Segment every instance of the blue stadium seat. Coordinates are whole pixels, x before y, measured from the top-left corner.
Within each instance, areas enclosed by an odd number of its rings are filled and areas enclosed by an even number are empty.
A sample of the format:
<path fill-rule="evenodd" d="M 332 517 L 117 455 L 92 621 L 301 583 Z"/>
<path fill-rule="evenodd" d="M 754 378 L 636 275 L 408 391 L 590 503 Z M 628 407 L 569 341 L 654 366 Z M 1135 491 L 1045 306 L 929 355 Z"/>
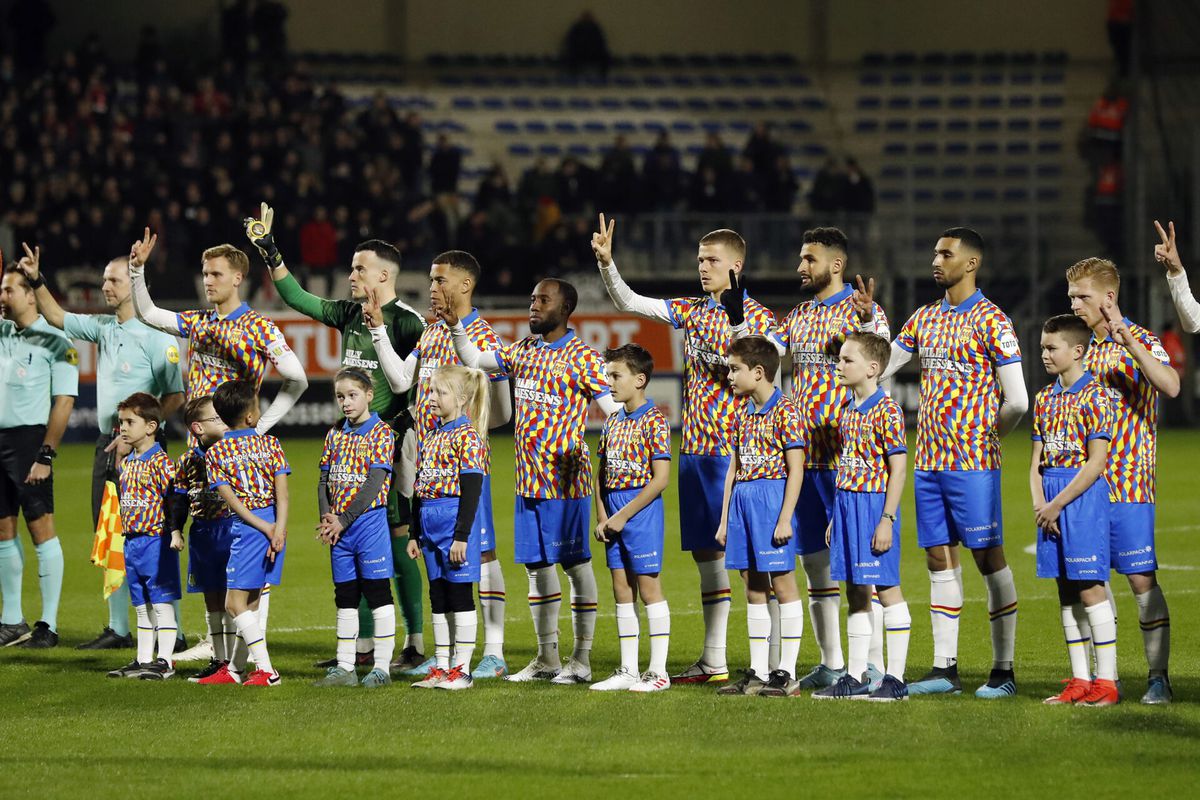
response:
<path fill-rule="evenodd" d="M 904 165 L 888 163 L 881 168 L 880 174 L 881 178 L 888 180 L 895 180 L 902 179 L 905 174 L 905 169 Z"/>
<path fill-rule="evenodd" d="M 936 169 L 931 165 L 918 165 L 913 168 L 913 178 L 919 180 L 930 180 L 936 177 Z"/>
<path fill-rule="evenodd" d="M 1034 84 L 1034 73 L 1025 71 L 1010 74 L 1010 83 L 1015 86 L 1028 86 Z"/>
<path fill-rule="evenodd" d="M 1008 99 L 1008 107 L 1014 109 L 1025 109 L 1032 108 L 1034 104 L 1034 98 L 1030 95 L 1011 95 Z"/>
<path fill-rule="evenodd" d="M 735 73 L 727 77 L 731 86 L 742 88 L 747 88 L 753 84 L 751 78 L 745 75 Z"/>
<path fill-rule="evenodd" d="M 538 154 L 544 156 L 551 156 L 556 157 L 562 154 L 562 147 L 555 143 L 545 143 L 538 146 Z"/>
<path fill-rule="evenodd" d="M 909 86 L 913 84 L 915 79 L 912 73 L 904 71 L 905 72 L 894 72 L 889 79 L 889 83 L 893 86 Z"/>
<path fill-rule="evenodd" d="M 917 101 L 917 107 L 921 109 L 929 110 L 942 108 L 943 102 L 941 96 L 935 95 L 925 95 L 919 97 Z"/>
<path fill-rule="evenodd" d="M 934 142 L 919 142 L 912 149 L 913 154 L 917 156 L 936 156 L 938 152 L 938 145 Z"/>
<path fill-rule="evenodd" d="M 1061 198 L 1061 194 L 1060 190 L 1052 187 L 1042 187 L 1037 190 L 1037 200 L 1040 202 L 1058 202 Z"/>
<path fill-rule="evenodd" d="M 1006 125 L 1007 130 L 1011 132 L 1023 133 L 1027 133 L 1031 131 L 1033 126 L 1031 118 L 1014 117 L 1008 119 Z"/>
<path fill-rule="evenodd" d="M 1003 190 L 1003 198 L 1005 202 L 1028 202 L 1029 198 L 1029 191 L 1022 187 L 1010 187 Z"/>
<path fill-rule="evenodd" d="M 1022 140 L 1008 142 L 1005 147 L 1005 152 L 1009 155 L 1029 155 L 1032 149 L 1029 142 Z"/>
<path fill-rule="evenodd" d="M 884 145 L 883 150 L 884 155 L 891 156 L 904 156 L 908 154 L 908 147 L 906 143 L 902 142 L 889 142 Z"/>
<path fill-rule="evenodd" d="M 622 99 L 614 97 L 603 97 L 598 100 L 598 104 L 600 108 L 609 111 L 621 109 L 624 105 Z"/>
<path fill-rule="evenodd" d="M 741 105 L 739 101 L 735 98 L 727 96 L 716 97 L 714 102 L 716 107 L 717 108 L 723 111 L 735 111 L 739 110 Z"/>
<path fill-rule="evenodd" d="M 497 133 L 509 135 L 514 135 L 520 132 L 519 126 L 516 122 L 509 120 L 500 120 L 495 123 L 495 129 Z"/>
<path fill-rule="evenodd" d="M 999 173 L 998 168 L 995 164 L 990 163 L 976 164 L 972 171 L 974 179 L 993 179 L 997 177 Z"/>
<path fill-rule="evenodd" d="M 1039 97 L 1038 103 L 1041 108 L 1062 108 L 1065 104 L 1065 97 L 1061 95 L 1043 95 Z"/>
<path fill-rule="evenodd" d="M 935 201 L 935 194 L 932 190 L 920 188 L 913 191 L 913 200 L 918 203 L 929 203 Z"/>
<path fill-rule="evenodd" d="M 976 130 L 980 132 L 988 132 L 993 133 L 1000 130 L 1001 124 L 999 119 L 990 117 L 986 118 L 981 118 L 976 121 Z"/>
<path fill-rule="evenodd" d="M 649 73 L 642 76 L 642 81 L 644 85 L 650 88 L 663 88 L 667 86 L 667 79 L 663 76 L 651 73 Z"/>
<path fill-rule="evenodd" d="M 894 110 L 906 110 L 912 108 L 912 98 L 904 95 L 899 95 L 888 98 L 887 108 Z"/>
<path fill-rule="evenodd" d="M 781 96 L 771 98 L 770 103 L 774 109 L 785 111 L 791 111 L 797 109 L 797 104 L 792 98 Z"/>
<path fill-rule="evenodd" d="M 589 158 L 594 152 L 592 147 L 586 144 L 576 143 L 568 146 L 567 151 L 570 155 L 580 158 Z"/>
<path fill-rule="evenodd" d="M 907 133 L 910 129 L 910 124 L 908 120 L 903 118 L 889 118 L 885 124 L 885 130 L 889 133 Z"/>
<path fill-rule="evenodd" d="M 1047 140 L 1038 141 L 1037 148 L 1037 152 L 1042 155 L 1058 154 L 1058 153 L 1062 152 L 1062 142 Z"/>
<path fill-rule="evenodd" d="M 666 130 L 667 128 L 666 124 L 660 120 L 655 120 L 644 120 L 641 124 L 641 129 L 648 132 L 657 133 Z"/>
<path fill-rule="evenodd" d="M 854 130 L 857 134 L 872 134 L 878 132 L 880 126 L 878 120 L 874 119 L 860 119 L 855 122 Z"/>
<path fill-rule="evenodd" d="M 876 110 L 882 108 L 882 100 L 879 96 L 868 95 L 868 96 L 859 96 L 856 102 L 856 107 L 861 110 Z"/>
<path fill-rule="evenodd" d="M 816 143 L 806 143 L 800 148 L 805 155 L 811 157 L 823 157 L 827 155 L 828 151 L 824 145 Z"/>
<path fill-rule="evenodd" d="M 698 97 L 691 97 L 686 100 L 686 106 L 691 111 L 705 113 L 711 110 L 711 105 L 707 99 Z"/>
<path fill-rule="evenodd" d="M 749 133 L 751 129 L 751 125 L 750 122 L 743 120 L 736 120 L 728 123 L 728 127 L 731 131 L 739 133 Z"/>
<path fill-rule="evenodd" d="M 762 74 L 755 77 L 759 86 L 773 88 L 783 86 L 783 81 L 777 74 Z"/>
<path fill-rule="evenodd" d="M 555 133 L 569 135 L 574 135 L 579 133 L 579 127 L 574 122 L 568 121 L 559 121 L 554 123 L 554 129 Z"/>
<path fill-rule="evenodd" d="M 632 89 L 640 85 L 637 79 L 629 75 L 619 74 L 613 78 L 613 83 L 617 86 L 623 89 Z"/>
<path fill-rule="evenodd" d="M 965 86 L 972 85 L 975 80 L 973 73 L 967 72 L 956 72 L 951 74 L 950 80 L 951 85 L 958 86 Z"/>
<path fill-rule="evenodd" d="M 560 97 L 548 96 L 540 99 L 539 104 L 542 109 L 556 111 L 564 109 L 564 103 Z"/>
<path fill-rule="evenodd" d="M 994 202 L 998 199 L 998 195 L 995 189 L 987 188 L 977 188 L 972 191 L 971 196 L 972 200 L 978 202 Z"/>
<path fill-rule="evenodd" d="M 974 151 L 976 155 L 998 155 L 1000 151 L 999 145 L 994 141 L 982 141 L 975 144 Z"/>
<path fill-rule="evenodd" d="M 881 202 L 890 203 L 901 203 L 904 199 L 904 192 L 896 189 L 885 189 L 879 192 L 879 196 Z"/>
<path fill-rule="evenodd" d="M 681 88 L 692 88 L 696 85 L 696 81 L 694 77 L 686 74 L 679 74 L 671 76 L 671 83 L 674 87 Z"/>
<path fill-rule="evenodd" d="M 826 102 L 821 97 L 811 96 L 806 96 L 801 101 L 801 105 L 807 110 L 819 111 L 826 108 Z"/>
<path fill-rule="evenodd" d="M 1065 82 L 1065 77 L 1064 73 L 1057 71 L 1052 72 L 1046 72 L 1041 75 L 1041 83 L 1044 85 L 1061 85 Z"/>
<path fill-rule="evenodd" d="M 960 133 L 968 131 L 970 128 L 970 124 L 969 120 L 962 118 L 954 118 L 946 121 L 945 130 L 948 132 Z"/>
<path fill-rule="evenodd" d="M 607 133 L 608 127 L 605 122 L 597 120 L 590 120 L 583 123 L 583 130 L 590 134 L 602 134 Z"/>
<path fill-rule="evenodd" d="M 764 98 L 756 96 L 750 96 L 743 99 L 743 102 L 746 109 L 750 111 L 761 111 L 766 109 L 767 103 Z"/>
<path fill-rule="evenodd" d="M 1047 179 L 1060 178 L 1064 172 L 1060 165 L 1053 163 L 1046 163 L 1044 164 L 1039 164 L 1036 169 L 1036 173 L 1039 178 Z"/>
<path fill-rule="evenodd" d="M 628 106 L 632 109 L 643 111 L 648 111 L 652 108 L 652 104 L 649 99 L 642 97 L 632 97 L 628 99 Z"/>
<path fill-rule="evenodd" d="M 961 189 L 953 188 L 951 189 L 946 189 L 941 192 L 941 198 L 943 202 L 952 203 L 961 203 L 965 201 L 967 196 L 965 191 Z"/>
<path fill-rule="evenodd" d="M 862 86 L 881 86 L 884 82 L 883 77 L 880 73 L 865 73 L 859 76 L 859 84 Z"/>
<path fill-rule="evenodd" d="M 968 155 L 970 151 L 968 143 L 960 141 L 954 141 L 945 143 L 944 151 L 946 155 L 959 157 Z"/>
<path fill-rule="evenodd" d="M 657 109 L 665 111 L 677 111 L 681 109 L 682 105 L 678 99 L 674 97 L 659 97 L 655 99 L 654 105 Z"/>
<path fill-rule="evenodd" d="M 540 120 L 533 120 L 525 122 L 524 129 L 527 134 L 540 135 L 546 135 L 549 131 L 549 126 L 544 122 Z"/>
<path fill-rule="evenodd" d="M 491 110 L 502 110 L 505 106 L 505 102 L 503 98 L 492 96 L 488 96 L 481 99 L 481 104 L 484 109 Z"/>
<path fill-rule="evenodd" d="M 787 128 L 794 133 L 808 133 L 812 130 L 811 126 L 807 121 L 796 119 L 797 120 L 792 120 L 787 123 Z"/>
<path fill-rule="evenodd" d="M 1014 178 L 1028 178 L 1030 172 L 1029 165 L 1024 163 L 1014 163 L 1005 166 L 1003 172 L 1005 178 L 1013 179 Z"/>
<path fill-rule="evenodd" d="M 510 144 L 508 147 L 509 154 L 515 157 L 531 157 L 533 154 L 533 149 L 529 146 L 525 144 Z"/>
<path fill-rule="evenodd" d="M 700 123 L 700 127 L 707 133 L 720 133 L 724 128 L 724 124 L 720 122 L 711 120 L 707 120 Z"/>
<path fill-rule="evenodd" d="M 989 71 L 981 74 L 979 78 L 979 84 L 986 86 L 998 86 L 1004 84 L 1004 73 Z"/>
<path fill-rule="evenodd" d="M 726 84 L 724 77 L 718 74 L 712 73 L 708 73 L 700 76 L 699 80 L 702 85 L 708 88 L 719 88 L 725 86 Z"/>
<path fill-rule="evenodd" d="M 944 84 L 946 77 L 944 73 L 938 72 L 924 72 L 920 77 L 920 84 L 923 86 L 940 86 Z"/>
<path fill-rule="evenodd" d="M 515 96 L 510 99 L 510 106 L 515 110 L 529 111 L 533 109 L 535 104 L 533 98 L 528 96 Z"/>
<path fill-rule="evenodd" d="M 967 167 L 962 164 L 950 164 L 942 167 L 941 176 L 944 179 L 956 180 L 965 179 L 968 173 Z"/>
<path fill-rule="evenodd" d="M 456 110 L 467 111 L 475 110 L 477 106 L 475 99 L 471 97 L 460 96 L 452 98 L 451 107 Z"/>
<path fill-rule="evenodd" d="M 590 98 L 582 96 L 574 96 L 568 99 L 568 105 L 570 109 L 578 111 L 589 111 L 593 109 L 595 104 Z"/>
<path fill-rule="evenodd" d="M 633 123 L 629 121 L 617 121 L 612 124 L 612 128 L 614 132 L 625 134 L 631 134 L 637 131 L 637 126 Z"/>
<path fill-rule="evenodd" d="M 696 125 L 691 122 L 684 120 L 676 120 L 671 123 L 671 130 L 676 133 L 689 135 L 695 133 L 696 129 Z"/>
<path fill-rule="evenodd" d="M 801 88 L 807 87 L 811 85 L 811 80 L 805 75 L 797 73 L 794 73 L 787 76 L 786 81 L 789 86 Z"/>
<path fill-rule="evenodd" d="M 979 98 L 978 103 L 979 108 L 990 109 L 998 109 L 1003 107 L 1003 98 L 998 95 L 984 95 Z"/>
<path fill-rule="evenodd" d="M 1038 120 L 1037 129 L 1042 132 L 1056 132 L 1061 130 L 1063 126 L 1063 120 L 1060 118 L 1043 118 Z"/>
<path fill-rule="evenodd" d="M 964 95 L 954 95 L 949 98 L 947 102 L 948 107 L 952 109 L 966 109 L 972 107 L 972 101 L 970 96 Z"/>

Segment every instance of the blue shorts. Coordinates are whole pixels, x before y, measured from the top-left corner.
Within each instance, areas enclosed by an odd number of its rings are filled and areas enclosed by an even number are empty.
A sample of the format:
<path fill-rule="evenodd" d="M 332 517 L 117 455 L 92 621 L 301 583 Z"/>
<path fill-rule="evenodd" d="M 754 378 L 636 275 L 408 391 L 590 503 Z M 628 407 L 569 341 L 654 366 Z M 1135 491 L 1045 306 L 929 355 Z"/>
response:
<path fill-rule="evenodd" d="M 443 578 L 451 583 L 477 583 L 480 579 L 481 551 L 479 530 L 474 526 L 467 541 L 466 561 L 457 565 L 451 564 L 449 558 L 459 507 L 459 497 L 445 497 L 420 501 L 419 508 L 422 551 L 429 581 Z"/>
<path fill-rule="evenodd" d="M 836 489 L 836 471 L 827 469 L 806 469 L 802 486 L 795 513 L 797 536 L 796 551 L 801 556 L 819 553 L 827 548 L 825 537 L 834 505 Z"/>
<path fill-rule="evenodd" d="M 488 552 L 496 550 L 495 527 L 493 513 L 490 475 L 483 475 L 482 491 L 473 526 L 473 530 L 478 532 L 480 539 L 480 547 L 482 552 Z"/>
<path fill-rule="evenodd" d="M 722 550 L 715 538 L 721 517 L 725 481 L 730 461 L 729 456 L 720 456 L 681 454 L 677 475 L 681 547 L 683 551 L 706 550 Z"/>
<path fill-rule="evenodd" d="M 1052 535 L 1039 528 L 1037 534 L 1036 567 L 1038 578 L 1065 578 L 1069 580 L 1103 582 L 1108 580 L 1110 567 L 1108 532 L 1111 518 L 1107 482 L 1101 477 L 1062 510 L 1058 519 L 1059 535 Z M 1047 500 L 1053 499 L 1078 473 L 1078 469 L 1062 468 L 1048 468 L 1043 470 L 1042 479 L 1043 492 Z"/>
<path fill-rule="evenodd" d="M 330 550 L 333 580 L 335 584 L 353 581 L 360 579 L 368 580 L 377 579 L 390 580 L 394 574 L 390 530 L 388 523 L 386 506 L 381 506 L 365 512 L 354 521 Z"/>
<path fill-rule="evenodd" d="M 590 559 L 591 511 L 592 497 L 569 499 L 545 499 L 516 496 L 514 508 L 514 551 L 516 563 L 574 564 Z"/>
<path fill-rule="evenodd" d="M 273 562 L 268 560 L 269 542 L 266 536 L 235 515 L 231 526 L 232 540 L 226 574 L 228 589 L 250 591 L 262 589 L 269 584 L 273 586 L 280 585 L 286 548 L 276 555 Z M 274 505 L 252 511 L 259 519 L 272 523 L 276 520 Z"/>
<path fill-rule="evenodd" d="M 1158 570 L 1154 534 L 1155 524 L 1155 505 L 1151 503 L 1112 503 L 1110 514 L 1110 558 L 1113 568 L 1121 575 L 1145 573 Z"/>
<path fill-rule="evenodd" d="M 124 544 L 125 575 L 133 606 L 174 601 L 181 599 L 179 553 L 170 548 L 170 537 L 161 535 L 126 536 Z"/>
<path fill-rule="evenodd" d="M 837 581 L 847 581 L 855 585 L 897 586 L 900 582 L 899 574 L 901 535 L 901 522 L 899 512 L 892 526 L 893 538 L 891 548 L 882 554 L 874 554 L 871 546 L 875 530 L 882 517 L 886 494 L 881 492 L 864 492 L 837 490 L 830 537 L 830 563 L 831 577 Z"/>
<path fill-rule="evenodd" d="M 610 541 L 606 546 L 606 560 L 609 570 L 623 569 L 637 575 L 656 574 L 661 571 L 665 533 L 664 506 L 660 495 L 632 517 L 619 534 L 610 535 Z M 605 508 L 610 516 L 628 503 L 641 492 L 640 488 L 623 490 L 609 490 L 604 497 Z"/>
<path fill-rule="evenodd" d="M 226 569 L 232 541 L 232 517 L 216 520 L 194 520 L 190 529 L 188 547 L 187 591 L 191 593 L 208 592 L 224 592 L 226 588 Z"/>
<path fill-rule="evenodd" d="M 789 572 L 795 568 L 795 519 L 792 520 L 793 537 L 781 546 L 773 542 L 774 531 L 782 508 L 786 479 L 760 479 L 733 484 L 727 525 L 726 564 L 727 569 L 745 570 L 750 569 L 760 572 Z"/>
<path fill-rule="evenodd" d="M 972 550 L 1002 545 L 1003 538 L 1000 470 L 953 470 L 931 471 L 917 470 L 914 474 L 914 490 L 918 545 L 923 548 L 961 544 Z"/>

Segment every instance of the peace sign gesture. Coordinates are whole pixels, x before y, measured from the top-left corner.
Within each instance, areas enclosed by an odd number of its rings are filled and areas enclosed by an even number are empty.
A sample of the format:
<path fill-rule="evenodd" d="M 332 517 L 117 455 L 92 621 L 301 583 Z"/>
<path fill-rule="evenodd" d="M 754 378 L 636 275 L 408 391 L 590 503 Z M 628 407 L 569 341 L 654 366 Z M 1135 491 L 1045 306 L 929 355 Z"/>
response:
<path fill-rule="evenodd" d="M 875 282 L 873 278 L 869 279 L 865 285 L 861 276 L 856 274 L 856 281 L 857 287 L 851 296 L 851 301 L 861 323 L 868 323 L 872 321 L 874 312 L 874 302 L 873 297 L 875 289 Z"/>
<path fill-rule="evenodd" d="M 1166 266 L 1168 276 L 1175 276 L 1181 274 L 1184 270 L 1176 244 L 1176 236 L 1173 221 L 1169 221 L 1168 226 L 1169 232 L 1164 230 L 1160 223 L 1156 219 L 1154 225 L 1161 240 L 1160 244 L 1155 245 L 1154 252 L 1155 259 L 1161 264 Z"/>
<path fill-rule="evenodd" d="M 730 287 L 720 294 L 720 301 L 726 312 L 731 328 L 742 324 L 745 320 L 744 307 L 745 287 L 744 283 L 740 284 L 738 273 L 730 268 L 729 273 Z"/>
<path fill-rule="evenodd" d="M 1133 341 L 1132 335 L 1122 318 L 1116 316 L 1113 312 L 1112 306 L 1107 303 L 1101 306 L 1101 311 L 1111 338 L 1119 344 L 1125 347 L 1129 347 Z"/>
<path fill-rule="evenodd" d="M 451 327 L 457 325 L 460 321 L 449 299 L 442 290 L 438 289 L 431 292 L 431 311 L 433 315 Z"/>
<path fill-rule="evenodd" d="M 377 287 L 372 287 L 367 290 L 366 298 L 362 304 L 362 312 L 364 320 L 369 328 L 376 328 L 383 324 L 381 308 L 378 298 L 378 291 Z"/>
<path fill-rule="evenodd" d="M 139 268 L 144 266 L 151 254 L 157 242 L 157 234 L 151 234 L 149 227 L 145 227 L 142 240 L 133 242 L 129 259 L 131 268 Z"/>
<path fill-rule="evenodd" d="M 21 258 L 17 265 L 18 268 L 24 275 L 29 282 L 36 284 L 39 278 L 40 246 L 36 246 L 32 251 L 27 244 L 22 241 L 22 247 L 26 255 Z M 0 265 L 4 264 L 0 255 Z"/>
<path fill-rule="evenodd" d="M 598 264 L 606 266 L 612 263 L 612 246 L 615 229 L 615 219 L 609 220 L 607 226 L 605 214 L 599 213 L 599 231 L 593 233 L 591 243 L 592 248 Z"/>

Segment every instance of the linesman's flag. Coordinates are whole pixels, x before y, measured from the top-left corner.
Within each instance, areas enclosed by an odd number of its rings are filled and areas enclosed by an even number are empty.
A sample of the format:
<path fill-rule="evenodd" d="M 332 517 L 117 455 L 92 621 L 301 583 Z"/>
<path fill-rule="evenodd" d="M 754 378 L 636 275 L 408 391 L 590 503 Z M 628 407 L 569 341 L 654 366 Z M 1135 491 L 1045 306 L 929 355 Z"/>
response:
<path fill-rule="evenodd" d="M 91 556 L 92 563 L 103 569 L 103 596 L 107 598 L 122 585 L 125 578 L 125 569 L 123 553 L 124 539 L 120 515 L 120 505 L 117 487 L 113 481 L 106 481 Z"/>

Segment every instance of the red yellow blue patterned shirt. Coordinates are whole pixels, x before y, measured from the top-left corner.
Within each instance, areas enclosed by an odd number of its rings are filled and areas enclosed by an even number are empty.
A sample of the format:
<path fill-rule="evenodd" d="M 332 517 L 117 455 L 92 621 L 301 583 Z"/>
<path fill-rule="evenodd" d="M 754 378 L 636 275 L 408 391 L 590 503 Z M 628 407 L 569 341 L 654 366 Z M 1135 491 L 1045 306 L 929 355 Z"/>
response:
<path fill-rule="evenodd" d="M 1000 468 L 1001 454 L 997 425 L 1002 395 L 996 372 L 1000 366 L 1021 361 L 1019 343 L 1010 319 L 978 290 L 960 304 L 952 307 L 944 298 L 921 308 L 908 319 L 894 343 L 919 355 L 921 370 L 915 468 L 919 470 L 987 470 Z"/>
<path fill-rule="evenodd" d="M 1050 468 L 1082 468 L 1087 460 L 1087 445 L 1094 439 L 1111 440 L 1113 419 L 1112 404 L 1106 391 L 1087 371 L 1069 387 L 1065 387 L 1057 380 L 1040 391 L 1034 401 L 1032 440 L 1042 442 L 1040 466 Z"/>
<path fill-rule="evenodd" d="M 461 475 L 470 473 L 487 474 L 489 467 L 489 453 L 485 442 L 466 416 L 462 416 L 443 424 L 438 424 L 425 436 L 418 449 L 414 492 L 420 499 L 432 499 L 461 496 Z"/>
<path fill-rule="evenodd" d="M 770 337 L 787 351 L 792 363 L 792 398 L 805 417 L 809 445 L 806 454 L 805 469 L 836 469 L 839 458 L 836 427 L 841 406 L 852 394 L 849 388 L 838 384 L 835 374 L 841 347 L 847 336 L 860 330 L 861 325 L 852 301 L 853 288 L 848 285 L 825 300 L 812 299 L 797 305 L 772 332 Z M 890 338 L 888 318 L 877 302 L 873 314 L 874 332 L 885 338 Z"/>
<path fill-rule="evenodd" d="M 738 420 L 734 448 L 739 462 L 734 481 L 742 482 L 760 479 L 787 479 L 788 473 L 784 452 L 787 450 L 806 447 L 805 428 L 802 416 L 792 400 L 777 389 L 760 409 L 750 399 Z"/>
<path fill-rule="evenodd" d="M 332 513 L 341 514 L 348 508 L 367 479 L 370 469 L 381 468 L 390 473 L 367 510 L 386 507 L 395 449 L 395 434 L 391 427 L 380 419 L 377 413 L 373 413 L 361 424 L 353 427 L 348 419 L 328 430 L 319 466 L 321 471 L 328 473 L 327 490 Z"/>
<path fill-rule="evenodd" d="M 122 525 L 126 535 L 161 535 L 164 531 L 166 520 L 165 499 L 171 492 L 171 486 L 175 476 L 175 466 L 159 445 L 155 444 L 141 456 L 133 452 L 122 461 L 119 478 L 120 510 Z"/>
<path fill-rule="evenodd" d="M 189 512 L 194 520 L 212 521 L 228 517 L 231 513 L 227 505 L 209 481 L 204 450 L 198 446 L 186 450 L 178 461 L 176 473 L 175 492 L 187 495 L 189 500 Z"/>
<path fill-rule="evenodd" d="M 1130 353 L 1122 346 L 1108 337 L 1099 342 L 1094 336 L 1084 357 L 1083 366 L 1106 391 L 1112 403 L 1113 418 L 1111 443 L 1108 456 L 1107 476 L 1111 501 L 1125 503 L 1154 503 L 1156 494 L 1156 455 L 1159 394 L 1146 378 Z M 1131 334 L 1161 363 L 1169 365 L 1170 359 L 1158 338 L 1126 317 L 1124 321 Z"/>
<path fill-rule="evenodd" d="M 438 424 L 438 417 L 433 408 L 430 381 L 434 372 L 441 366 L 463 365 L 453 345 L 453 335 L 444 321 L 439 320 L 426 327 L 413 351 L 419 362 L 415 411 L 415 431 L 419 441 Z M 469 341 L 481 351 L 498 350 L 502 345 L 502 341 L 487 322 L 480 316 L 477 309 L 472 309 L 471 313 L 461 320 Z M 502 373 L 492 373 L 491 381 L 507 380 L 507 376 Z"/>
<path fill-rule="evenodd" d="M 268 363 L 289 350 L 283 335 L 274 323 L 244 303 L 226 317 L 220 319 L 214 310 L 191 310 L 176 314 L 178 334 L 189 341 L 189 359 L 186 395 L 190 398 L 210 394 L 225 381 L 238 379 L 251 381 L 257 390 L 261 386 Z"/>
<path fill-rule="evenodd" d="M 718 455 L 728 454 L 728 444 L 736 427 L 736 420 L 747 402 L 733 394 L 727 380 L 728 370 L 726 356 L 732 337 L 727 315 L 723 306 L 706 296 L 666 300 L 673 328 L 683 331 L 684 365 L 685 378 L 681 438 L 681 454 Z M 776 322 L 771 311 L 747 296 L 743 302 L 748 333 L 767 336 Z"/>
<path fill-rule="evenodd" d="M 881 387 L 861 404 L 856 404 L 853 394 L 843 402 L 839 410 L 837 430 L 840 447 L 836 484 L 838 489 L 858 492 L 879 493 L 886 492 L 889 477 L 888 458 L 893 455 L 907 452 L 903 411 L 895 400 L 887 395 Z"/>
<path fill-rule="evenodd" d="M 514 444 L 516 452 L 516 494 L 523 497 L 569 499 L 589 497 L 592 492 L 592 468 L 584 434 L 588 406 L 591 401 L 610 392 L 602 356 L 579 339 L 572 329 L 552 343 L 539 336 L 532 336 L 502 347 L 496 353 L 501 369 L 508 373 L 514 384 Z"/>
<path fill-rule="evenodd" d="M 606 489 L 619 490 L 640 488 L 648 484 L 652 476 L 652 462 L 656 460 L 669 460 L 671 455 L 670 428 L 665 416 L 652 400 L 648 400 L 631 414 L 622 408 L 606 420 L 598 445 L 598 457 L 603 469 L 603 484 Z"/>
<path fill-rule="evenodd" d="M 229 484 L 239 500 L 251 511 L 275 505 L 274 479 L 276 475 L 290 473 L 290 468 L 280 443 L 274 436 L 257 434 L 253 428 L 226 432 L 223 438 L 208 448 L 205 461 L 212 488 Z"/>

